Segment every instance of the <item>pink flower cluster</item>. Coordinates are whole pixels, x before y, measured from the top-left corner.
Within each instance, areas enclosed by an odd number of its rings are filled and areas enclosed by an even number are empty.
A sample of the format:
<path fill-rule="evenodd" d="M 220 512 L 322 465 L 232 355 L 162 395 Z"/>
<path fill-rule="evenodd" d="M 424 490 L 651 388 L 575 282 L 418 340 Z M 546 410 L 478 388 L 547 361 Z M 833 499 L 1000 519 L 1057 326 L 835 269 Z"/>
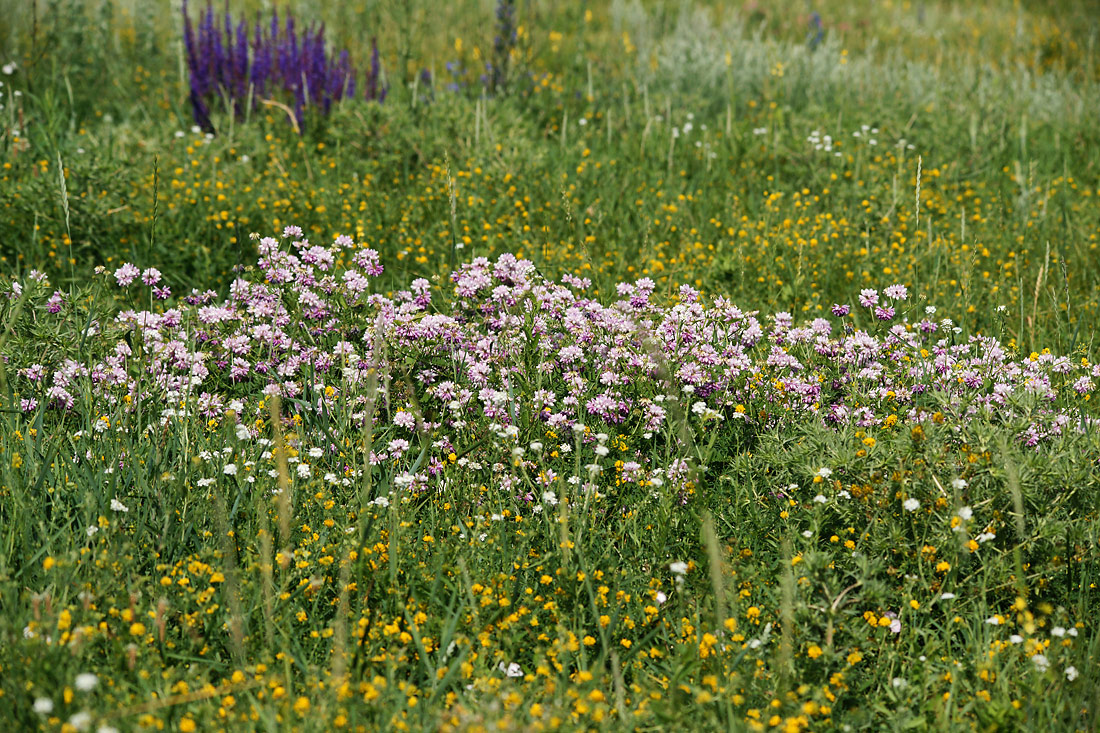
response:
<path fill-rule="evenodd" d="M 376 423 L 371 464 L 388 463 L 409 472 L 404 484 L 422 488 L 440 480 L 449 455 L 481 445 L 472 436 L 490 432 L 498 438 L 463 459 L 470 470 L 490 470 L 517 460 L 541 471 L 541 483 L 572 472 L 572 429 L 580 430 L 594 466 L 607 451 L 595 430 L 676 440 L 684 420 L 698 430 L 772 430 L 796 420 L 862 428 L 928 422 L 936 411 L 957 423 L 980 418 L 1014 426 L 1018 438 L 1033 446 L 1095 422 L 1085 408 L 1100 369 L 1050 354 L 1019 358 L 990 336 L 961 337 L 948 321 L 895 322 L 857 331 L 844 317 L 848 307 L 834 306 L 834 320 L 819 317 L 799 324 L 785 312 L 764 319 L 719 297 L 708 303 L 687 285 L 664 303 L 649 278 L 618 285 L 614 302 L 602 303 L 587 294 L 590 282 L 566 274 L 558 284 L 542 278 L 531 262 L 507 255 L 460 265 L 443 290 L 422 279 L 388 297 L 373 291 L 373 282 L 383 271 L 377 253 L 342 237 L 329 246 L 312 245 L 297 228 L 287 228 L 282 239 L 260 238 L 258 267 L 232 281 L 225 298 L 196 290 L 163 312 L 124 310 L 91 335 L 95 359 L 23 365 L 19 389 L 24 410 L 132 411 L 137 403 L 168 405 L 157 418 L 164 427 L 191 416 L 223 419 L 229 404 L 253 438 L 262 398 L 277 393 L 306 417 L 346 411 L 356 439 L 368 414 L 389 415 L 387 424 Z M 624 455 L 615 480 L 633 483 L 687 474 L 651 464 L 645 451 Z M 527 441 L 545 441 L 550 434 L 563 442 L 562 465 L 537 464 L 522 453 Z M 119 286 L 160 284 L 161 273 L 127 264 L 113 272 Z M 865 308 L 883 307 L 877 291 L 864 290 L 858 300 Z M 884 294 L 896 304 L 908 298 L 904 286 L 893 285 Z M 326 453 L 344 435 L 320 440 Z M 60 296 L 50 298 L 49 312 L 65 306 Z M 402 382 L 401 401 L 390 383 Z M 388 409 L 369 410 L 380 399 Z"/>

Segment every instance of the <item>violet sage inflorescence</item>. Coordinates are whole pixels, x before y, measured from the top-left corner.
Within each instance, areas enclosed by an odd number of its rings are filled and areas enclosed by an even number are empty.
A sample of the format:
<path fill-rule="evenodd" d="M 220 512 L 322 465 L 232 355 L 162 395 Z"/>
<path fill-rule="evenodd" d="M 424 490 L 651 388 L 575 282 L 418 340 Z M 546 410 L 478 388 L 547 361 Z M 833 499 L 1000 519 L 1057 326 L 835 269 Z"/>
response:
<path fill-rule="evenodd" d="M 221 103 L 228 114 L 240 119 L 265 99 L 287 104 L 292 110 L 297 128 L 303 129 L 308 109 L 327 116 L 333 104 L 356 95 L 356 74 L 347 49 L 336 54 L 327 51 L 324 25 L 312 25 L 300 30 L 289 11 L 282 22 L 277 10 L 273 11 L 270 22 L 264 23 L 258 17 L 251 29 L 243 19 L 235 23 L 228 8 L 219 19 L 210 3 L 200 14 L 197 29 L 193 24 L 185 0 L 182 5 L 184 19 L 184 40 L 190 78 L 190 99 L 194 121 L 207 133 L 215 132 L 210 113 Z M 377 43 L 372 40 L 372 55 L 364 76 L 363 90 L 367 101 L 384 101 L 388 89 L 381 79 L 382 72 Z"/>

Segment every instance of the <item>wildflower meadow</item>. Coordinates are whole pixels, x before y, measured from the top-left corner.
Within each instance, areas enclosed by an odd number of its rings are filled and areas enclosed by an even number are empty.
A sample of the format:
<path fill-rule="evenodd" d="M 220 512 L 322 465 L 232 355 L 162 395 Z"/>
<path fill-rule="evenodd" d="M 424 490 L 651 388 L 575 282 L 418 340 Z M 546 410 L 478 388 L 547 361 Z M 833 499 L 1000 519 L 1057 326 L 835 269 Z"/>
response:
<path fill-rule="evenodd" d="M 1100 728 L 1100 357 L 1100 17 L 1088 0 L 813 2 L 418 0 L 149 3 L 131 0 L 0 0 L 0 663 L 0 731 L 954 731 L 1091 731 Z"/>

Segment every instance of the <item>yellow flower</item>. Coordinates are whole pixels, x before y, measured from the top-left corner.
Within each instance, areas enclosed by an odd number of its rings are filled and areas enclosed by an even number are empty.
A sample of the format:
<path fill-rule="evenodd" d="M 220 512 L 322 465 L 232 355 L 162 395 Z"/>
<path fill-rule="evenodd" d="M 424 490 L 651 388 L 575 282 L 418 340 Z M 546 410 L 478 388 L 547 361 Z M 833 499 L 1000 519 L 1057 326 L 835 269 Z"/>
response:
<path fill-rule="evenodd" d="M 190 733 L 196 730 L 197 728 L 195 721 L 188 717 L 184 717 L 179 724 L 179 730 L 183 733 Z"/>
<path fill-rule="evenodd" d="M 47 556 L 43 561 L 43 570 L 48 571 L 56 565 L 56 560 L 51 556 Z"/>
<path fill-rule="evenodd" d="M 852 652 L 847 656 L 847 660 L 850 665 L 854 665 L 863 660 L 862 653 L 858 650 Z"/>
<path fill-rule="evenodd" d="M 301 715 L 303 715 L 309 711 L 310 707 L 310 702 L 307 697 L 301 696 L 303 697 L 298 697 L 293 706 L 294 711 Z"/>
<path fill-rule="evenodd" d="M 818 645 L 814 644 L 807 649 L 807 654 L 811 659 L 815 659 L 821 656 L 823 653 L 822 649 Z"/>

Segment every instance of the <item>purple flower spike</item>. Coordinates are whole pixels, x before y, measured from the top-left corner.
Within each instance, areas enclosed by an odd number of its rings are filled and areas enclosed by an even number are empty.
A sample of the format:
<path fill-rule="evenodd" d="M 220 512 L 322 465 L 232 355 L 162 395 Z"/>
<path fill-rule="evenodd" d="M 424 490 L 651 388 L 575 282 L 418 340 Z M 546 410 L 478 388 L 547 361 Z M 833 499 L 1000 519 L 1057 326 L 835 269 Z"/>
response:
<path fill-rule="evenodd" d="M 215 133 L 210 111 L 221 109 L 239 119 L 256 108 L 262 100 L 275 97 L 292 107 L 300 131 L 304 125 L 308 111 L 316 110 L 327 116 L 335 102 L 355 95 L 356 83 L 352 60 L 346 50 L 331 54 L 327 51 L 324 26 L 310 26 L 301 31 L 291 13 L 282 18 L 273 10 L 269 24 L 257 17 L 250 40 L 248 24 L 243 20 L 235 23 L 227 7 L 219 20 L 210 3 L 199 15 L 197 29 L 193 23 L 184 0 L 184 42 L 190 79 L 190 99 L 194 121 L 205 133 Z M 381 66 L 377 44 L 372 42 L 372 59 L 366 77 L 367 99 L 383 101 L 387 89 L 380 84 Z"/>

